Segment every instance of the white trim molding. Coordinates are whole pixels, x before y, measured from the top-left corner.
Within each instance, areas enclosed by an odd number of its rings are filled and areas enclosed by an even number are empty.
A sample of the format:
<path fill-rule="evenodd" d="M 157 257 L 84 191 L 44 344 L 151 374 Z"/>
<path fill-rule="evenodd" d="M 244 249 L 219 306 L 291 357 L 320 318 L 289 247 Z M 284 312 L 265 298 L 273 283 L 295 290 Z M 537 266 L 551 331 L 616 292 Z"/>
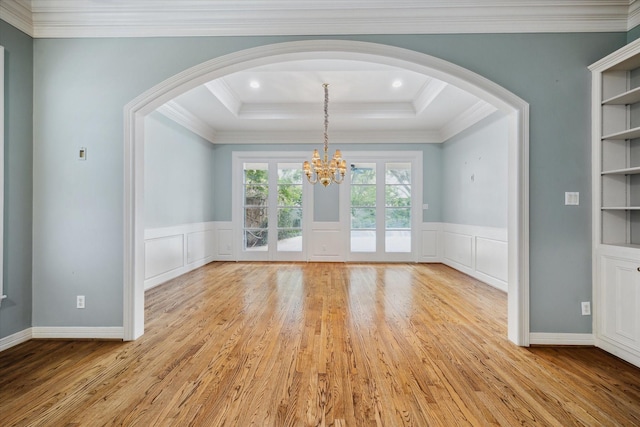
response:
<path fill-rule="evenodd" d="M 295 2 L 288 0 L 254 0 L 250 2 L 239 2 L 235 0 L 185 0 L 170 2 L 163 0 L 146 0 L 143 9 L 135 2 L 125 2 L 49 0 L 1 0 L 0 5 L 0 18 L 35 38 L 114 37 L 227 36 L 370 34 L 441 34 L 466 33 L 625 32 L 637 19 L 635 0 L 521 0 L 517 2 L 506 2 L 502 0 L 407 0 L 392 2 L 385 0 L 348 0 L 337 2 L 314 0 Z"/>
<path fill-rule="evenodd" d="M 29 328 L 0 339 L 0 352 L 8 349 L 30 340 L 33 336 L 32 332 L 32 328 Z"/>
<path fill-rule="evenodd" d="M 5 132 L 4 120 L 5 114 L 4 74 L 5 54 L 4 47 L 0 46 L 0 305 L 7 296 L 4 292 L 4 216 L 4 203 L 5 195 L 4 197 L 5 155 L 4 157 L 5 150 L 4 146 L 5 146 L 4 136 Z"/>
<path fill-rule="evenodd" d="M 185 128 L 207 140 L 212 143 L 216 141 L 216 130 L 174 101 L 171 101 L 158 108 L 158 112 L 160 113 L 169 119 L 174 121 Z"/>
<path fill-rule="evenodd" d="M 545 345 L 556 346 L 560 345 L 581 346 L 595 346 L 595 340 L 593 334 L 587 333 L 582 334 L 580 333 L 530 333 L 530 344 L 535 345 Z"/>
<path fill-rule="evenodd" d="M 32 9 L 30 1 L 18 0 L 2 0 L 0 3 L 0 19 L 12 25 L 18 29 L 32 37 L 34 36 L 34 26 Z"/>
<path fill-rule="evenodd" d="M 123 340 L 123 327 L 33 327 L 31 330 L 33 339 L 90 339 L 113 340 Z"/>
<path fill-rule="evenodd" d="M 0 352 L 16 346 L 32 339 L 87 339 L 110 340 L 122 340 L 124 335 L 123 327 L 32 327 L 0 339 Z"/>

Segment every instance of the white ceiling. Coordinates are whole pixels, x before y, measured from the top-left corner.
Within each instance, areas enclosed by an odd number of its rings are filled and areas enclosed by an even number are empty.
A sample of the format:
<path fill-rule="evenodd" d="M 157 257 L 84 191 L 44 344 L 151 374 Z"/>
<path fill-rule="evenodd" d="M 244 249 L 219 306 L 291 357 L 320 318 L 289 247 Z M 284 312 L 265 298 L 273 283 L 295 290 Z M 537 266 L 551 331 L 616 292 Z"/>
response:
<path fill-rule="evenodd" d="M 331 141 L 346 143 L 376 142 L 409 143 L 442 142 L 497 110 L 475 96 L 456 87 L 422 74 L 391 66 L 351 60 L 305 60 L 284 62 L 234 73 L 209 82 L 176 98 L 160 108 L 160 112 L 214 143 L 309 143 L 322 141 L 324 121 L 324 94 L 323 83 L 329 83 L 329 131 Z M 257 83 L 260 87 L 252 88 L 251 83 Z"/>

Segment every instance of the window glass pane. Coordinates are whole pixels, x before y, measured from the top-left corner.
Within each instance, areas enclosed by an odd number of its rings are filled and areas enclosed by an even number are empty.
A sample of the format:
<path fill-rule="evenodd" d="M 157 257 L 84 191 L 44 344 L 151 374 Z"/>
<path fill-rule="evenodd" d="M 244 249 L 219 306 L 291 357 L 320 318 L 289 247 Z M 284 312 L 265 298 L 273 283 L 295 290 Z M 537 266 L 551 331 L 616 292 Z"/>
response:
<path fill-rule="evenodd" d="M 388 229 L 385 233 L 385 248 L 386 252 L 392 252 L 396 253 L 400 252 L 405 253 L 411 252 L 411 230 L 393 231 L 388 231 Z"/>
<path fill-rule="evenodd" d="M 386 163 L 385 184 L 411 184 L 411 163 Z"/>
<path fill-rule="evenodd" d="M 264 163 L 244 163 L 244 184 L 268 184 L 268 164 Z"/>
<path fill-rule="evenodd" d="M 278 206 L 293 206 L 302 207 L 302 185 L 278 185 Z"/>
<path fill-rule="evenodd" d="M 372 185 L 352 185 L 351 190 L 351 205 L 355 207 L 372 207 L 376 206 L 376 187 Z"/>
<path fill-rule="evenodd" d="M 244 246 L 245 250 L 250 251 L 267 251 L 268 247 L 267 240 L 268 234 L 267 230 L 245 230 L 244 235 Z"/>
<path fill-rule="evenodd" d="M 385 229 L 394 229 L 403 228 L 410 229 L 411 223 L 410 208 L 385 208 Z"/>
<path fill-rule="evenodd" d="M 351 230 L 351 252 L 376 252 L 376 234 L 374 230 Z"/>
<path fill-rule="evenodd" d="M 245 208 L 245 213 L 244 228 L 267 228 L 268 224 L 268 216 L 267 209 L 263 208 Z"/>
<path fill-rule="evenodd" d="M 278 208 L 278 228 L 300 228 L 302 220 L 302 208 Z"/>
<path fill-rule="evenodd" d="M 245 206 L 266 206 L 268 198 L 268 186 L 264 185 L 256 185 L 250 184 L 245 186 Z"/>
<path fill-rule="evenodd" d="M 375 163 L 355 163 L 351 165 L 351 184 L 376 184 L 376 167 Z"/>
<path fill-rule="evenodd" d="M 376 228 L 376 223 L 375 208 L 351 208 L 351 229 Z"/>
<path fill-rule="evenodd" d="M 411 206 L 411 190 L 410 185 L 387 185 L 385 189 L 386 206 L 391 207 L 407 207 Z"/>
<path fill-rule="evenodd" d="M 278 184 L 302 184 L 302 172 L 301 165 L 296 164 L 296 165 L 283 164 L 279 164 L 278 175 Z"/>
<path fill-rule="evenodd" d="M 302 229 L 296 229 L 294 230 L 278 230 L 278 237 L 277 250 L 285 252 L 302 252 Z"/>

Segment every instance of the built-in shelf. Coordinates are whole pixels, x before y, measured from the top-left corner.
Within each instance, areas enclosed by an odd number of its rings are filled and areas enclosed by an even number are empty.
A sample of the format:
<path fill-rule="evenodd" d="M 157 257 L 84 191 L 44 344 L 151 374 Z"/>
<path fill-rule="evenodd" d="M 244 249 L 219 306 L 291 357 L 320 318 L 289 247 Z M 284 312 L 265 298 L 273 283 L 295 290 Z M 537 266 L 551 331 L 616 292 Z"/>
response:
<path fill-rule="evenodd" d="M 635 128 L 626 130 L 603 136 L 602 139 L 605 140 L 627 140 L 631 139 L 640 138 L 640 126 Z"/>
<path fill-rule="evenodd" d="M 614 243 L 609 243 L 602 245 L 605 246 L 619 247 L 635 249 L 640 249 L 640 245 L 636 244 L 625 243 L 617 242 L 612 242 Z"/>
<path fill-rule="evenodd" d="M 640 288 L 640 126 L 640 88 L 636 88 L 640 80 L 640 38 L 589 67 L 592 72 L 592 174 L 593 267 L 593 333 L 596 345 L 640 367 L 640 300 L 637 296 Z"/>
<path fill-rule="evenodd" d="M 626 168 L 613 170 L 603 171 L 602 170 L 601 175 L 631 175 L 640 174 L 640 167 L 634 167 L 632 168 Z"/>
<path fill-rule="evenodd" d="M 640 102 L 640 87 L 639 87 L 613 97 L 603 101 L 601 105 L 626 105 L 635 103 Z"/>
<path fill-rule="evenodd" d="M 625 210 L 629 211 L 634 210 L 640 210 L 640 206 L 607 206 L 600 209 L 605 210 Z"/>

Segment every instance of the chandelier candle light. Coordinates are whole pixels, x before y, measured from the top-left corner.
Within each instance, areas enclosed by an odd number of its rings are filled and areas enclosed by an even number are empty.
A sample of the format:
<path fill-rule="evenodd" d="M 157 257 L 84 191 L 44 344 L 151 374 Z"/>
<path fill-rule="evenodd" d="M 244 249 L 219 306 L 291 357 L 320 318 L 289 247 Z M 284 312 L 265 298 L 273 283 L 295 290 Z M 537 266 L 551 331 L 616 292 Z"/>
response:
<path fill-rule="evenodd" d="M 317 149 L 315 149 L 312 157 L 311 164 L 306 160 L 303 164 L 303 170 L 309 182 L 314 185 L 318 182 L 322 183 L 325 188 L 333 182 L 339 184 L 343 182 L 346 171 L 346 161 L 342 159 L 340 150 L 336 150 L 333 157 L 329 162 L 328 155 L 328 83 L 323 83 L 324 91 L 324 158 L 321 159 Z"/>

